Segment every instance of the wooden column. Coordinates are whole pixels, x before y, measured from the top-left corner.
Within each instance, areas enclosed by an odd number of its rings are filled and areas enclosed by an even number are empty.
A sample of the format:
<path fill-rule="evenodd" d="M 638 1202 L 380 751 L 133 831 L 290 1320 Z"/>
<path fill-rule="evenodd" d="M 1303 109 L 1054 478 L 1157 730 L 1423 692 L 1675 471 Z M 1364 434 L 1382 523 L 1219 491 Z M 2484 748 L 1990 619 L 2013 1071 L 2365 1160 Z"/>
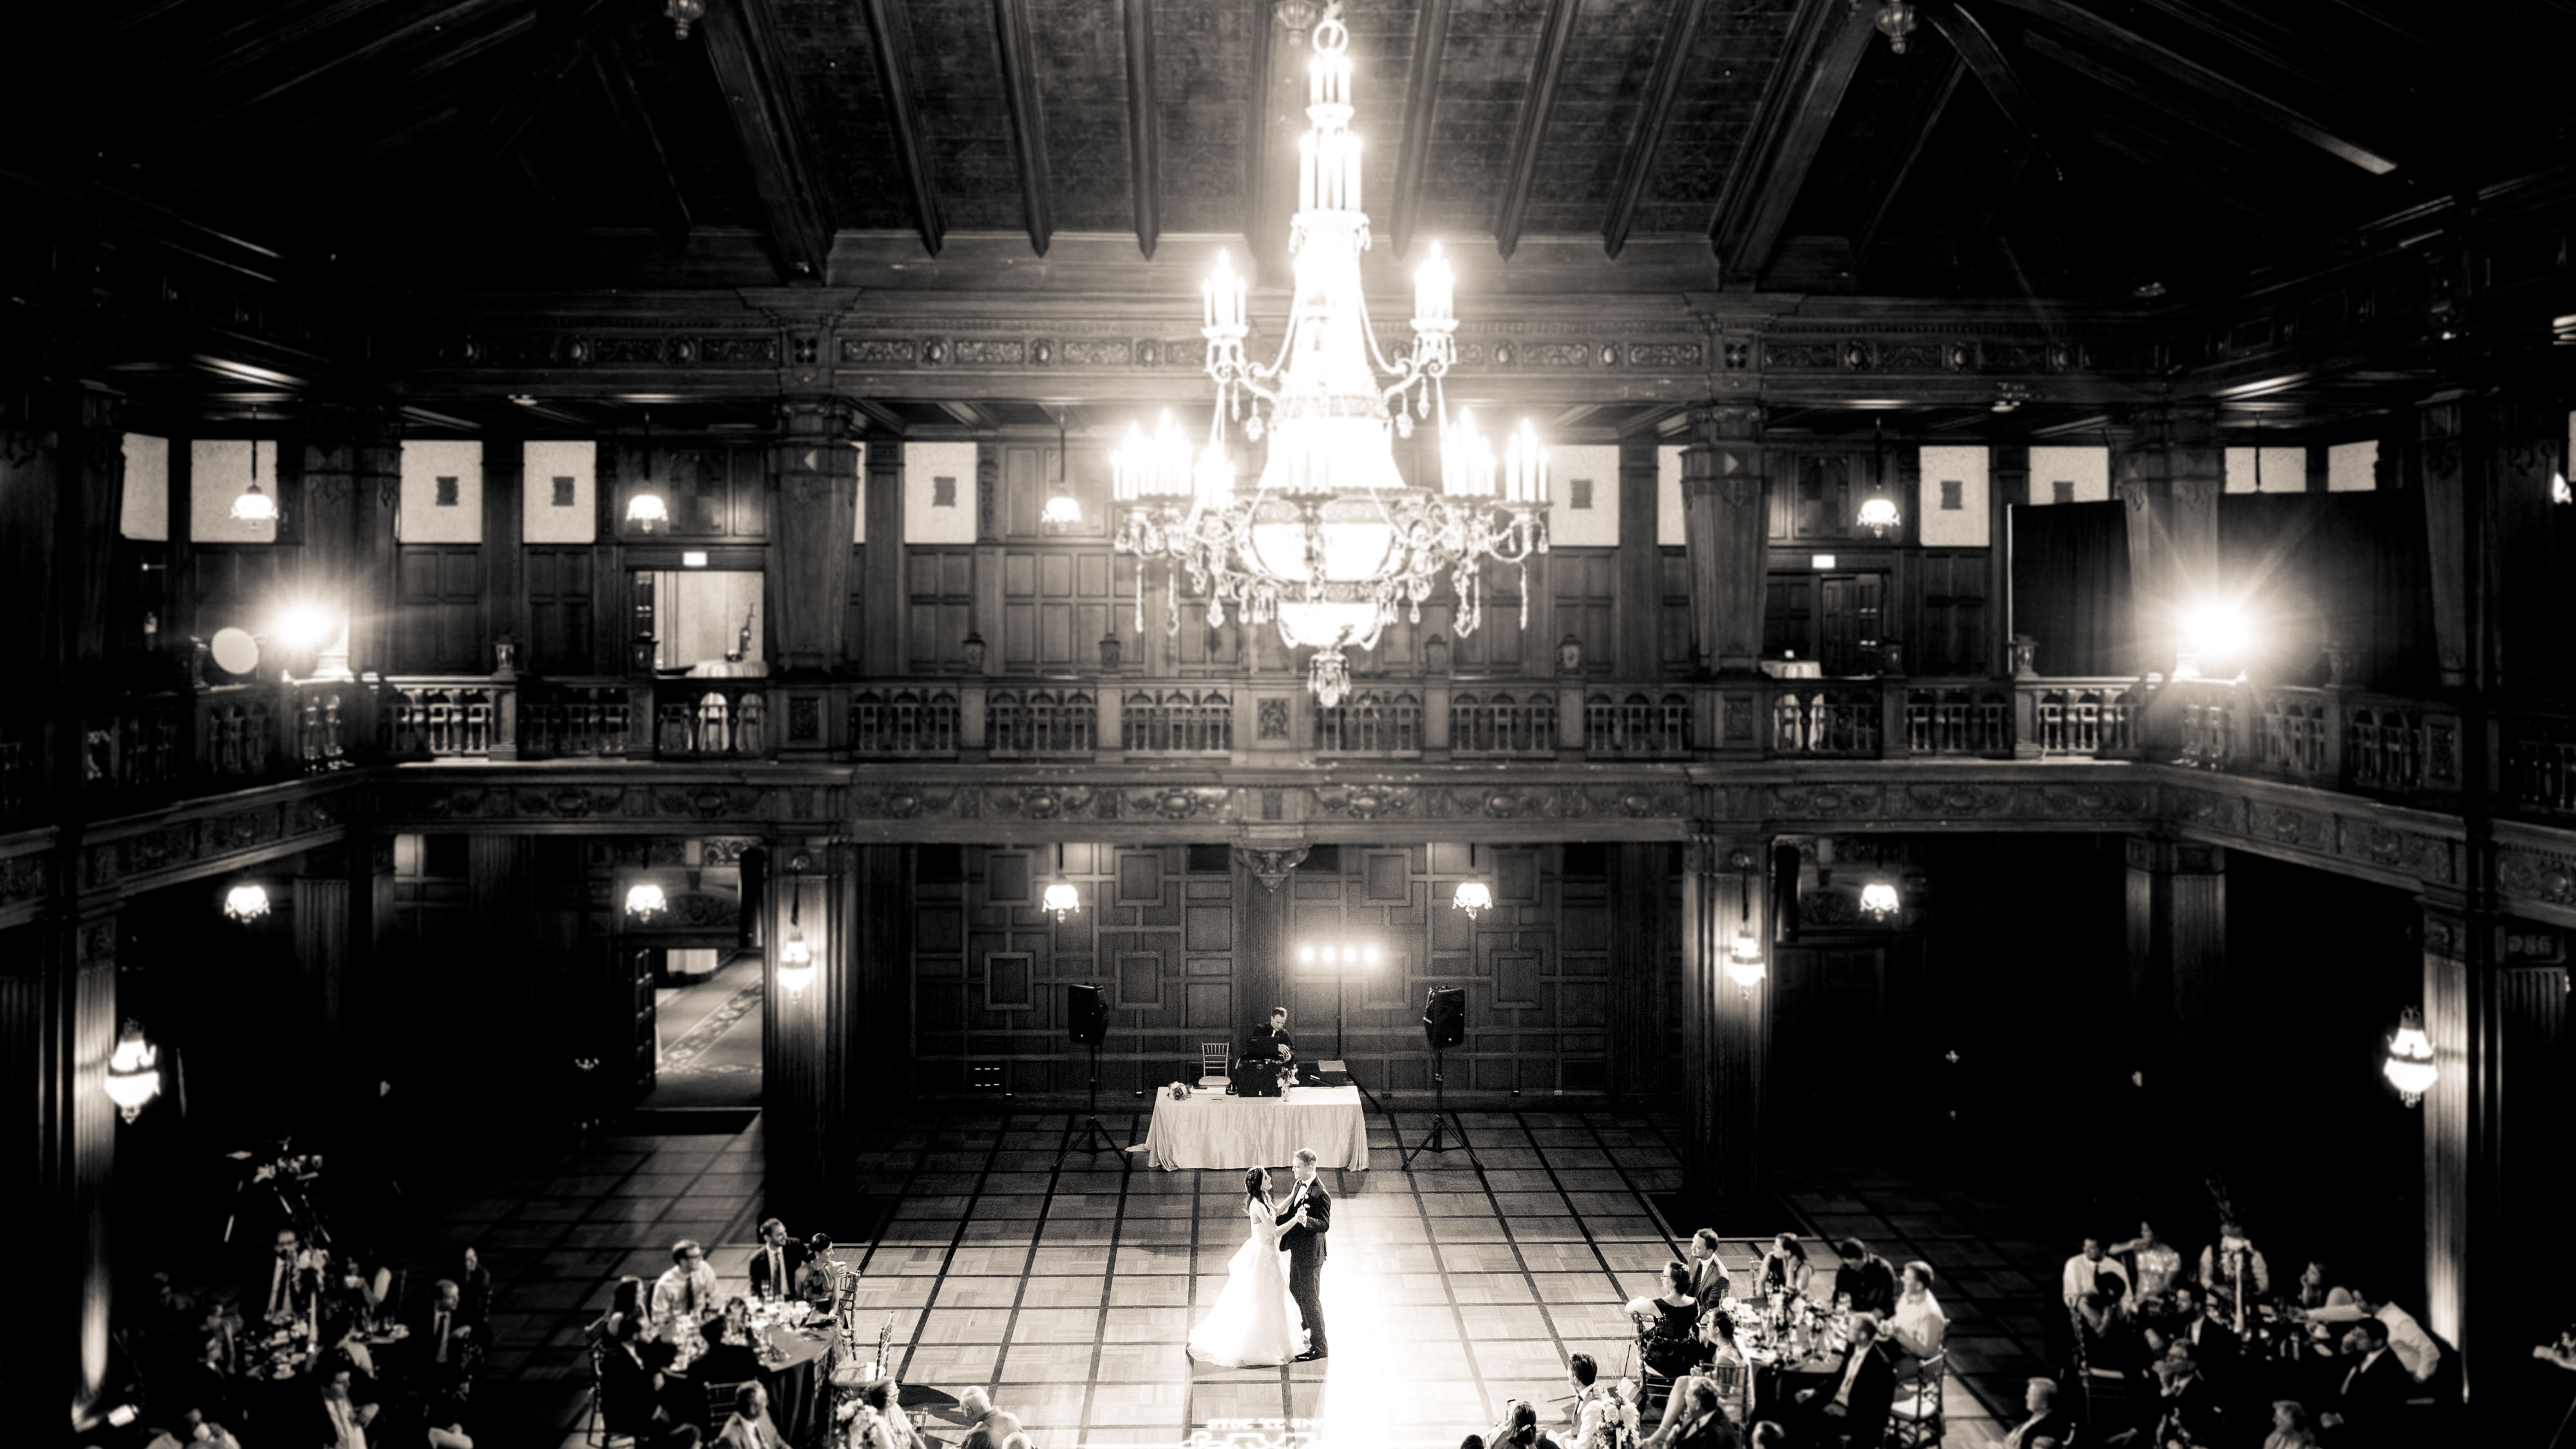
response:
<path fill-rule="evenodd" d="M 359 674 L 392 671 L 399 605 L 396 523 L 400 498 L 400 440 L 398 419 L 388 410 L 371 408 L 352 415 L 351 476 L 355 537 L 352 553 L 350 668 Z"/>
<path fill-rule="evenodd" d="M 2218 439 L 2214 403 L 2173 402 L 2143 409 L 2133 417 L 2134 444 L 2114 451 L 2116 490 L 2126 507 L 2135 631 L 2140 672 L 2171 672 L 2177 657 L 2183 619 L 2195 608 L 2231 597 L 2230 582 L 2219 577 L 2215 510 L 2224 486 L 2224 455 Z"/>
<path fill-rule="evenodd" d="M 1661 666 L 1659 632 L 1663 593 L 1659 536 L 1660 484 L 1657 434 L 1649 433 L 1621 437 L 1617 483 L 1620 521 L 1616 565 L 1615 623 L 1617 644 L 1617 677 L 1624 681 L 1647 681 L 1657 676 Z"/>
<path fill-rule="evenodd" d="M 829 674 L 845 657 L 844 635 L 857 501 L 857 450 L 852 447 L 854 408 L 848 400 L 829 396 L 788 398 L 779 404 L 779 437 L 768 453 L 774 497 L 764 596 L 769 629 L 766 645 L 774 674 L 815 679 Z"/>
<path fill-rule="evenodd" d="M 1667 1089 L 1671 1076 L 1666 1050 L 1668 989 L 1666 975 L 1674 932 L 1681 924 L 1667 912 L 1674 853 L 1670 843 L 1628 843 L 1610 845 L 1613 936 L 1609 985 L 1610 1087 L 1615 1096 L 1633 1096 Z"/>
<path fill-rule="evenodd" d="M 482 563 L 484 644 L 481 657 L 497 668 L 497 640 L 506 635 L 518 644 L 517 656 L 525 661 L 529 639 L 524 550 L 524 443 L 514 435 L 487 436 L 483 446 L 481 556 Z M 515 732 L 509 740 L 494 742 L 516 756 Z"/>
<path fill-rule="evenodd" d="M 2507 920 L 2454 899 L 2424 899 L 2424 1017 L 2439 1076 L 2424 1098 L 2425 1327 L 2458 1347 L 2469 1392 L 2498 1403 L 2530 1343 L 2548 1340 L 2562 1324 L 2563 1313 L 2528 1293 L 2517 1235 L 2550 1230 L 2565 1158 L 2566 1075 L 2560 1058 L 2568 1026 L 2568 976 L 2563 939 L 2545 929 Z M 2485 1268 L 2472 1270 L 2471 1239 L 2490 1245 Z"/>
<path fill-rule="evenodd" d="M 970 608 L 970 634 L 986 642 L 980 676 L 999 677 L 1004 671 L 1002 642 L 1004 635 L 1003 551 L 999 520 L 1003 467 L 1003 446 L 998 440 L 986 439 L 978 442 L 976 475 L 978 530 L 973 557 L 973 593 Z M 1152 672 L 1150 677 L 1172 677 L 1177 674 L 1171 644 L 1159 630 L 1150 630 L 1131 644 L 1139 663 Z M 1113 569 L 1122 563 L 1132 567 L 1138 562 L 1130 557 L 1113 560 Z M 1114 587 L 1111 611 L 1115 633 L 1118 614 Z"/>
<path fill-rule="evenodd" d="M 1768 975 L 1747 987 L 1728 973 L 1738 932 L 1750 929 L 1768 966 L 1771 936 L 1763 870 L 1767 841 L 1695 834 L 1684 850 L 1682 1090 L 1685 1109 L 1684 1171 L 1686 1191 L 1697 1201 L 1725 1207 L 1746 1205 L 1763 1182 L 1762 1121 L 1773 984 Z"/>
<path fill-rule="evenodd" d="M 862 593 L 864 604 L 859 654 L 864 675 L 871 679 L 892 679 L 905 672 L 906 617 L 908 612 L 907 555 L 904 539 L 903 441 L 898 437 L 880 434 L 867 439 L 865 496 L 867 545 Z M 987 635 L 993 658 L 1001 653 L 999 640 Z"/>
<path fill-rule="evenodd" d="M 368 560 L 366 530 L 375 510 L 365 498 L 358 478 L 360 438 L 370 424 L 366 418 L 347 409 L 324 409 L 313 418 L 303 441 L 301 588 L 308 600 L 333 618 L 342 654 L 352 645 L 366 597 L 361 574 Z M 174 472 L 181 445 L 173 445 Z M 380 656 L 366 667 L 383 669 Z M 327 640 L 321 653 L 334 653 Z M 184 494 L 173 506 L 185 507 Z"/>
<path fill-rule="evenodd" d="M 2126 952 L 2131 1050 L 2149 1090 L 2168 1103 L 2197 1083 L 2215 1080 L 2231 1056 L 2227 1039 L 2224 850 L 2219 846 L 2131 836 L 2126 843 Z"/>
<path fill-rule="evenodd" d="M 2565 444 L 2567 401 L 2558 394 L 2500 390 L 2481 392 L 2452 389 L 2419 404 L 2420 464 L 2430 559 L 2437 657 L 2445 688 L 2554 688 L 2564 647 L 2554 638 L 2559 623 L 2547 614 L 2552 479 Z"/>
<path fill-rule="evenodd" d="M 0 1062 L 7 1063 L 15 1100 L 12 1159 L 23 1164 L 6 1199 L 4 1220 L 15 1241 L 33 1245 L 23 1258 L 26 1312 L 48 1328 L 27 1341 L 28 1360 L 18 1382 L 41 1390 L 20 1411 L 33 1414 L 36 1400 L 70 1407 L 44 1411 L 55 1422 L 79 1422 L 98 1409 L 109 1365 L 113 1271 L 108 1203 L 119 1118 L 102 1085 L 117 1033 L 115 902 L 109 899 L 59 904 L 56 918 L 0 934 Z M 145 1110 L 171 1111 L 166 1099 Z"/>
<path fill-rule="evenodd" d="M 2000 679 L 2012 672 L 2010 644 L 2013 628 L 2011 505 L 2029 501 L 2029 448 L 2025 445 L 1997 444 L 1989 450 L 1989 529 L 1987 615 L 1987 674 Z M 2036 741 L 2027 741 L 2031 748 L 2036 752 Z"/>
<path fill-rule="evenodd" d="M 1690 410 L 1690 442 L 1683 453 L 1683 481 L 1696 663 L 1703 673 L 1749 674 L 1757 670 L 1762 636 L 1767 517 L 1761 446 L 1762 409 L 1755 403 L 1709 403 Z"/>
<path fill-rule="evenodd" d="M 1234 955 L 1233 1020 L 1225 1025 L 1230 1038 L 1245 1037 L 1255 1016 L 1287 1001 L 1289 987 L 1283 957 L 1289 934 L 1291 887 L 1287 884 L 1308 850 L 1302 845 L 1281 849 L 1237 848 L 1233 853 L 1232 899 L 1235 904 L 1236 948 Z"/>
<path fill-rule="evenodd" d="M 849 845 L 808 838 L 774 841 L 769 848 L 764 1066 L 768 1209 L 785 1217 L 829 1225 L 831 1211 L 860 1189 L 854 1160 L 863 1111 L 909 1099 L 910 878 L 908 848 L 900 845 Z M 810 982 L 799 995 L 779 984 L 777 952 L 792 928 L 803 936 L 814 963 Z"/>

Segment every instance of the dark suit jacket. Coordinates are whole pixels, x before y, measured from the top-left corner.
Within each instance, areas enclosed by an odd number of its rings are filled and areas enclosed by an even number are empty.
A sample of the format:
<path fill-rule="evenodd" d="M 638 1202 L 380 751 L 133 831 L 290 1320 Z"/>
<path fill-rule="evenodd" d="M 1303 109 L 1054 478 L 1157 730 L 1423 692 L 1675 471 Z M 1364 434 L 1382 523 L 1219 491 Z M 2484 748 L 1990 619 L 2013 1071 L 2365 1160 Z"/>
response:
<path fill-rule="evenodd" d="M 1845 1412 L 1847 1431 L 1854 1449 L 1867 1449 L 1880 1443 L 1889 1419 L 1896 1390 L 1896 1377 L 1892 1361 L 1883 1347 L 1872 1343 L 1852 1388 Z M 1816 1404 L 1820 1412 L 1840 1389 L 1839 1376 L 1818 1387 Z"/>
<path fill-rule="evenodd" d="M 1874 1253 L 1856 1263 L 1846 1263 L 1837 1270 L 1834 1286 L 1836 1294 L 1850 1294 L 1853 1312 L 1874 1312 L 1884 1315 L 1893 1311 L 1896 1294 L 1896 1277 L 1887 1260 Z"/>
<path fill-rule="evenodd" d="M 412 1372 L 425 1372 L 435 1367 L 432 1334 L 436 1310 L 434 1302 L 422 1302 L 402 1317 L 408 1333 L 402 1345 L 402 1363 Z M 469 1342 L 476 1343 L 473 1352 L 479 1356 L 484 1345 L 480 1344 L 481 1326 L 465 1306 L 461 1305 L 450 1316 L 448 1366 L 450 1372 L 467 1371 L 466 1355 Z M 473 1329 L 464 1338 L 456 1336 L 461 1329 Z"/>
<path fill-rule="evenodd" d="M 1292 1264 L 1297 1267 L 1318 1266 L 1328 1259 L 1328 1250 L 1324 1235 L 1329 1231 L 1331 1199 L 1319 1176 L 1312 1183 L 1305 1185 L 1305 1209 L 1312 1228 L 1291 1227 L 1280 1236 L 1279 1247 L 1291 1255 Z M 1289 1224 L 1294 1216 L 1296 1189 L 1292 1188 L 1288 1200 L 1274 1220 L 1277 1225 Z"/>
<path fill-rule="evenodd" d="M 2213 1362 L 2222 1362 L 2234 1359 L 2240 1351 L 2240 1340 L 2230 1326 L 2204 1314 L 2195 1323 L 2177 1325 L 2173 1337 L 2191 1340 L 2205 1375 Z"/>
<path fill-rule="evenodd" d="M 2384 1351 L 2365 1368 L 2347 1368 L 2348 1382 L 2339 1380 L 2337 1396 L 2329 1411 L 2342 1415 L 2345 1421 L 2329 1442 L 2342 1445 L 2369 1446 L 2395 1442 L 2405 1402 L 2414 1391 L 2415 1383 L 2393 1351 Z"/>
<path fill-rule="evenodd" d="M 2216 1396 L 2204 1374 L 2196 1373 L 2191 1380 L 2181 1385 L 2178 1392 L 2158 1398 L 2158 1425 L 2157 1442 L 2164 1443 L 2176 1436 L 2176 1429 L 2188 1435 L 2191 1442 L 2204 1446 L 2215 1445 L 2223 1432 L 2223 1419 Z"/>
<path fill-rule="evenodd" d="M 806 1251 L 803 1245 L 791 1239 L 781 1249 L 786 1267 L 785 1278 L 775 1286 L 776 1296 L 783 1298 L 791 1296 L 797 1283 L 799 1273 L 805 1261 Z M 769 1283 L 769 1263 L 767 1249 L 765 1244 L 754 1251 L 748 1265 L 749 1281 L 754 1295 L 758 1296 Z"/>
<path fill-rule="evenodd" d="M 651 1424 L 658 1403 L 658 1372 L 621 1345 L 613 1342 L 601 1346 L 599 1398 L 603 1426 L 612 1434 L 636 1434 Z"/>
<path fill-rule="evenodd" d="M 2006 1442 L 2016 1449 L 2027 1449 L 2037 1440 L 2044 1438 L 2055 1438 L 2062 1446 L 2072 1440 L 2075 1423 L 2064 1414 L 2053 1409 L 2036 1417 L 2015 1423 L 2007 1432 Z"/>

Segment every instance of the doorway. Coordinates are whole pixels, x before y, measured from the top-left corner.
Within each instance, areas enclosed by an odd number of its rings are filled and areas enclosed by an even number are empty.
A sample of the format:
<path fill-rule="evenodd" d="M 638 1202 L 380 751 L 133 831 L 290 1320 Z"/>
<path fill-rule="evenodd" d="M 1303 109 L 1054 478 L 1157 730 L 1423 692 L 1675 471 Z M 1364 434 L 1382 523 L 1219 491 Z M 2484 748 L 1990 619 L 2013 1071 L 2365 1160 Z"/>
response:
<path fill-rule="evenodd" d="M 1814 660 L 1827 677 L 1876 675 L 1881 670 L 1887 576 L 1884 570 L 1771 574 L 1766 589 L 1763 656 L 1771 660 Z"/>

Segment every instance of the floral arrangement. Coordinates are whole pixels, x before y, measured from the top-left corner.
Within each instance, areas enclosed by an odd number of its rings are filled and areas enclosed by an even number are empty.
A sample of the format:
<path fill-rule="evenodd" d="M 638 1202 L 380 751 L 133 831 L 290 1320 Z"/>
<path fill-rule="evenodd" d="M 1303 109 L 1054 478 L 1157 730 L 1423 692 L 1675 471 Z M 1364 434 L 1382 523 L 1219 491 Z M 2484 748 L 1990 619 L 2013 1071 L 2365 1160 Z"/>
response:
<path fill-rule="evenodd" d="M 1185 1100 L 1191 1095 L 1192 1088 L 1183 1081 L 1176 1080 L 1170 1084 L 1169 1090 L 1174 1101 Z"/>

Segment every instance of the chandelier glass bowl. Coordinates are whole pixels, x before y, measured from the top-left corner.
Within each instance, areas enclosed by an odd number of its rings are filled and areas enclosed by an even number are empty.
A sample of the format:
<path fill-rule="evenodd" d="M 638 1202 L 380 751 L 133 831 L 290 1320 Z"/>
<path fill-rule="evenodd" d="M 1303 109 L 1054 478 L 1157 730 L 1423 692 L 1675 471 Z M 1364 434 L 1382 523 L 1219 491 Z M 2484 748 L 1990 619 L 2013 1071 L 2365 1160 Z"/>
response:
<path fill-rule="evenodd" d="M 1247 284 L 1223 253 L 1202 291 L 1207 372 L 1216 386 L 1211 421 L 1202 445 L 1166 417 L 1151 438 L 1136 428 L 1112 458 L 1119 550 L 1167 564 L 1167 633 L 1179 630 L 1178 577 L 1185 572 L 1216 628 L 1231 609 L 1249 625 L 1275 624 L 1290 648 L 1314 648 L 1309 684 L 1325 707 L 1338 705 L 1349 689 L 1348 649 L 1373 649 L 1386 625 L 1403 616 L 1415 621 L 1445 574 L 1457 597 L 1452 629 L 1470 635 L 1479 623 L 1479 572 L 1487 559 L 1516 567 L 1547 548 L 1547 454 L 1526 422 L 1496 449 L 1463 411 L 1452 419 L 1441 386 L 1455 358 L 1454 274 L 1437 247 L 1416 274 L 1412 345 L 1389 358 L 1373 332 L 1362 291 L 1360 256 L 1371 246 L 1370 221 L 1361 204 L 1361 141 L 1351 133 L 1349 35 L 1334 4 L 1313 31 L 1308 134 L 1300 142 L 1300 207 L 1289 228 L 1294 293 L 1278 357 L 1265 365 L 1248 359 Z M 1409 484 L 1396 462 L 1394 442 L 1412 437 L 1417 419 L 1436 427 L 1438 487 Z M 1256 487 L 1239 497 L 1229 435 L 1239 425 L 1244 441 L 1266 447 Z M 1135 623 L 1143 629 L 1144 573 L 1140 568 Z"/>

